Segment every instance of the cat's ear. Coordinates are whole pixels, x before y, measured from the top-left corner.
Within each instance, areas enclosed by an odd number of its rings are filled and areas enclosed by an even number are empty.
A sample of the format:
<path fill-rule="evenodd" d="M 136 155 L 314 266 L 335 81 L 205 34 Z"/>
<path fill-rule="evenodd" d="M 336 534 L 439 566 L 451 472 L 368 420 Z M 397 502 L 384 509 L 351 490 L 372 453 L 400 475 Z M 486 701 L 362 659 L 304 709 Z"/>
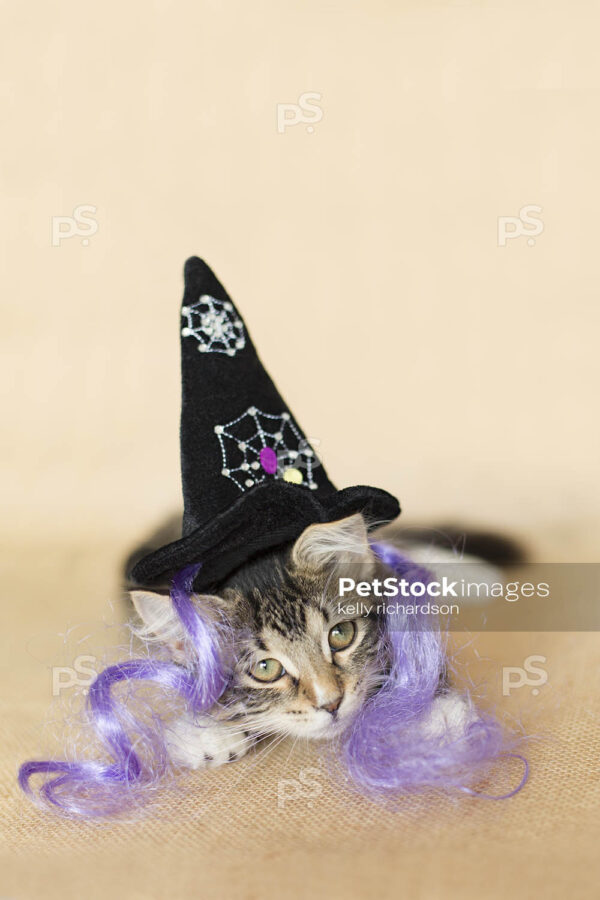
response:
<path fill-rule="evenodd" d="M 180 618 L 175 611 L 169 595 L 159 594 L 144 590 L 132 590 L 131 597 L 134 607 L 141 621 L 141 625 L 134 627 L 135 633 L 145 641 L 162 643 L 167 646 L 174 661 L 178 663 L 185 663 L 188 659 L 189 640 Z M 194 601 L 201 604 L 205 613 L 218 619 L 222 615 L 223 602 L 219 597 L 208 595 L 194 596 Z"/>
<path fill-rule="evenodd" d="M 375 560 L 369 545 L 366 523 L 359 513 L 332 523 L 314 524 L 305 529 L 294 545 L 292 552 L 292 561 L 296 566 L 316 570 L 331 568 L 348 570 L 348 574 L 358 580 L 363 580 L 371 575 L 375 567 Z"/>
<path fill-rule="evenodd" d="M 174 609 L 169 596 L 141 590 L 135 590 L 130 593 L 133 604 L 142 624 L 135 628 L 135 633 L 144 640 L 163 643 L 167 645 L 175 661 L 183 663 L 185 656 L 185 633 L 181 622 Z"/>

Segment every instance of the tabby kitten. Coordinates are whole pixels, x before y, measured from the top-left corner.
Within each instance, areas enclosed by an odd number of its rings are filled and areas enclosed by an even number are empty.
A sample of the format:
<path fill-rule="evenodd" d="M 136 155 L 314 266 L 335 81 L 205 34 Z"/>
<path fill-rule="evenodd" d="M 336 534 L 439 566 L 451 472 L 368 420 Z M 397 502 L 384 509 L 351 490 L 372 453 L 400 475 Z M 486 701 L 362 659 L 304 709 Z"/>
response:
<path fill-rule="evenodd" d="M 292 546 L 263 556 L 245 565 L 225 582 L 218 596 L 199 596 L 196 601 L 217 614 L 224 612 L 235 631 L 236 659 L 231 661 L 232 675 L 228 688 L 208 716 L 185 716 L 174 723 L 168 735 L 169 752 L 174 763 L 191 768 L 213 767 L 241 758 L 258 739 L 275 734 L 314 739 L 335 738 L 349 725 L 365 700 L 380 686 L 385 675 L 381 620 L 374 614 L 353 618 L 339 613 L 338 573 L 350 571 L 356 582 L 387 574 L 369 547 L 366 524 L 359 513 L 337 522 L 309 526 Z M 134 590 L 131 597 L 144 626 L 137 630 L 144 638 L 165 643 L 176 663 L 187 663 L 185 634 L 167 596 Z M 426 726 L 428 730 L 444 727 L 463 727 L 469 716 L 468 704 L 456 694 L 442 688 Z"/>

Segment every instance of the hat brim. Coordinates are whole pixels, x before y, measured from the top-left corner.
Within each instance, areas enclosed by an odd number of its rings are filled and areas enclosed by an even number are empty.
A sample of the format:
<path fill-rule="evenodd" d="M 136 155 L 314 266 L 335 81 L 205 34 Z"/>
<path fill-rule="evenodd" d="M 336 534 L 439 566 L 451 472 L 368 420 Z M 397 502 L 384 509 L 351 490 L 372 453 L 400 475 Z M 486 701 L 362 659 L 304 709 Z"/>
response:
<path fill-rule="evenodd" d="M 202 565 L 194 583 L 195 591 L 213 589 L 237 568 L 258 554 L 295 540 L 308 525 L 335 521 L 358 512 L 362 513 L 371 527 L 389 522 L 399 515 L 400 507 L 397 499 L 384 490 L 366 486 L 349 487 L 318 499 L 309 491 L 282 481 L 259 484 L 210 521 L 187 535 L 152 552 L 137 561 L 128 574 L 133 584 L 150 587 L 168 582 L 176 571 L 195 562 Z"/>

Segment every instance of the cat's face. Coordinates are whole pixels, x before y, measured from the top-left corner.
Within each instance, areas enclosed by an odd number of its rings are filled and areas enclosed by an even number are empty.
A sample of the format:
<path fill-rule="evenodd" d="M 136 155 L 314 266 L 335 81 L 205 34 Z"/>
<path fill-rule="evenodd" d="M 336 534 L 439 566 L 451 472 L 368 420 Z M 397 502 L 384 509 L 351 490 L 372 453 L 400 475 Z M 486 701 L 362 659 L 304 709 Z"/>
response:
<path fill-rule="evenodd" d="M 312 571 L 290 562 L 269 563 L 270 571 L 260 585 L 244 591 L 239 588 L 225 591 L 237 608 L 242 629 L 239 653 L 231 686 L 222 700 L 254 730 L 315 738 L 332 737 L 348 725 L 366 697 L 379 683 L 379 626 L 377 620 L 367 617 L 349 618 L 338 611 L 337 582 L 327 567 Z"/>
<path fill-rule="evenodd" d="M 357 581 L 370 575 L 375 565 L 368 543 L 365 525 L 361 516 L 356 515 L 336 523 L 310 526 L 289 551 L 263 557 L 249 564 L 228 580 L 217 598 L 199 598 L 199 602 L 217 602 L 234 627 L 236 651 L 229 687 L 221 699 L 217 714 L 256 734 L 286 734 L 314 739 L 332 737 L 341 732 L 352 720 L 364 701 L 381 683 L 380 627 L 377 618 L 368 617 L 354 618 L 339 612 L 338 577 L 350 571 Z"/>

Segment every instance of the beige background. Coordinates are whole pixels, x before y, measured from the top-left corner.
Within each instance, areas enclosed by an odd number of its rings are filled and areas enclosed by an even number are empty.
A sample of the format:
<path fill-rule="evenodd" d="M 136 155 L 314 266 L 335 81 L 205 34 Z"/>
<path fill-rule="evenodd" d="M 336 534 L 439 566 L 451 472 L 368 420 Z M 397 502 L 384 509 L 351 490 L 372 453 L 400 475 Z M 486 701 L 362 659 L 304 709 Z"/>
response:
<path fill-rule="evenodd" d="M 178 318 L 183 260 L 193 252 L 208 259 L 241 306 L 266 363 L 340 485 L 372 480 L 398 493 L 409 516 L 461 516 L 520 529 L 598 529 L 597 304 L 598 117 L 599 83 L 594 4 L 333 2 L 65 3 L 4 4 L 3 120 L 4 124 L 3 343 L 7 469 L 4 506 L 11 536 L 121 533 L 125 542 L 178 500 Z M 276 107 L 312 90 L 321 94 L 323 116 L 311 135 L 302 123 L 278 134 Z M 51 245 L 51 220 L 87 203 L 96 207 L 97 230 L 86 247 L 79 236 Z M 542 207 L 543 231 L 529 247 L 525 236 L 498 247 L 498 216 L 515 216 L 528 203 Z"/>
<path fill-rule="evenodd" d="M 26 860 L 45 843 L 59 859 L 67 834 L 24 809 L 12 782 L 17 760 L 38 750 L 37 726 L 50 700 L 48 666 L 58 655 L 30 651 L 32 622 L 46 644 L 72 623 L 101 620 L 106 601 L 116 596 L 117 561 L 135 539 L 179 503 L 178 438 L 179 392 L 177 311 L 182 291 L 181 268 L 187 255 L 200 254 L 214 267 L 245 315 L 261 355 L 340 486 L 367 481 L 399 493 L 408 521 L 457 520 L 501 528 L 523 536 L 539 559 L 596 560 L 600 521 L 598 489 L 598 257 L 600 64 L 597 51 L 598 5 L 585 2 L 401 2 L 390 0 L 209 2 L 209 1 L 2 2 L 2 329 L 2 539 L 8 627 L 4 633 L 5 818 L 13 852 Z M 532 896 L 533 884 L 547 896 L 588 896 L 592 840 L 587 817 L 598 756 L 587 737 L 556 757 L 541 755 L 534 795 L 507 814 L 495 804 L 477 838 L 463 811 L 458 828 L 452 805 L 440 814 L 446 832 L 415 848 L 406 823 L 380 845 L 372 812 L 364 865 L 383 896 L 446 897 L 481 896 Z M 276 846 L 248 862 L 252 890 L 226 883 L 227 866 L 199 828 L 183 844 L 201 860 L 210 846 L 220 896 L 262 896 L 260 874 L 312 872 L 312 891 L 325 896 L 330 859 L 319 836 L 283 859 Z M 578 715 L 579 727 L 597 726 L 593 641 L 576 646 L 570 635 L 551 652 L 563 662 L 560 702 Z M 183 897 L 206 872 L 166 861 L 162 877 L 143 878 L 144 862 L 156 844 L 147 839 L 119 871 L 125 897 L 167 896 L 172 872 Z M 498 244 L 498 219 L 531 204 L 541 208 L 542 233 Z M 304 92 L 319 92 L 322 120 L 277 131 L 277 104 L 295 103 Z M 52 219 L 85 204 L 96 207 L 97 232 L 52 242 Z M 533 638 L 490 650 L 495 672 L 546 646 Z M 45 896 L 51 882 L 19 864 L 9 896 Z M 67 897 L 78 879 L 62 870 L 57 889 Z M 567 807 L 559 799 L 565 764 L 571 777 Z M 252 807 L 245 808 L 245 846 L 252 848 Z M 102 835 L 107 849 L 121 845 L 123 832 Z M 69 840 L 80 849 L 86 831 L 69 829 Z M 351 867 L 343 872 L 345 896 L 352 896 Z M 531 838 L 529 880 L 522 842 Z M 303 896 L 288 877 L 285 896 Z M 278 816 L 272 802 L 259 815 Z M 569 744 L 569 725 L 556 726 Z"/>

